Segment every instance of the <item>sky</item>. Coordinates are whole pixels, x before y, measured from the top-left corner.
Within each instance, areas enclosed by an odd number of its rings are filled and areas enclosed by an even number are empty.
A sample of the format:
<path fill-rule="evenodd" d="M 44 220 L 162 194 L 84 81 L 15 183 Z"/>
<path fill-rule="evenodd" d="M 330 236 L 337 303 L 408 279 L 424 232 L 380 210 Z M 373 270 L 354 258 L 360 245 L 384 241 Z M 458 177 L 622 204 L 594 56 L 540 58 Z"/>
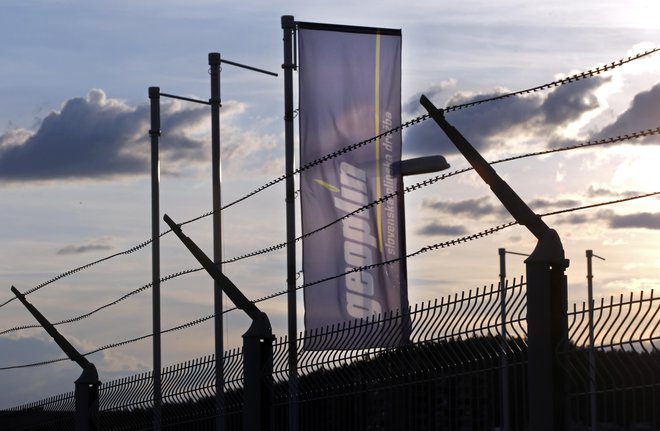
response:
<path fill-rule="evenodd" d="M 659 5 L 656 0 L 513 1 L 366 1 L 362 2 L 179 0 L 151 1 L 6 0 L 0 4 L 0 286 L 0 304 L 12 298 L 11 285 L 24 292 L 73 269 L 136 246 L 151 238 L 148 86 L 159 86 L 162 92 L 206 100 L 210 97 L 207 54 L 219 51 L 223 58 L 279 73 L 277 78 L 223 65 L 221 122 L 222 202 L 229 203 L 281 175 L 284 170 L 282 15 L 294 15 L 295 20 L 402 29 L 402 104 L 404 121 L 425 113 L 418 101 L 423 93 L 440 108 L 538 86 L 660 46 Z M 447 114 L 450 121 L 491 161 L 660 127 L 660 52 L 588 79 Z M 594 262 L 595 298 L 660 288 L 660 200 L 656 196 L 543 218 L 559 233 L 568 259 L 569 302 L 586 300 L 586 249 L 607 260 Z M 540 214 L 660 191 L 660 138 L 656 136 L 538 156 L 494 165 L 498 173 Z M 180 101 L 162 100 L 161 211 L 179 222 L 211 211 L 209 108 Z M 451 177 L 405 195 L 408 251 L 475 233 L 513 220 L 478 176 L 473 171 Z M 498 283 L 498 248 L 530 254 L 536 241 L 523 227 L 514 226 L 476 240 L 424 254 L 408 261 L 410 304 Z M 51 322 L 79 316 L 151 282 L 151 248 L 143 247 L 48 284 L 27 297 Z M 285 241 L 284 186 L 278 184 L 223 212 L 223 256 L 230 258 Z M 118 304 L 79 321 L 58 328 L 81 352 L 151 333 L 151 289 L 145 289 Z M 61 362 L 44 366 L 0 371 L 0 409 L 70 391 L 80 372 L 73 363 Z M 162 329 L 170 328 L 213 314 L 212 280 L 205 273 L 197 272 L 162 283 Z M 279 251 L 224 266 L 225 273 L 253 300 L 286 289 L 286 255 Z M 64 357 L 42 329 L 27 329 L 0 334 L 0 368 Z M 151 369 L 151 343 L 149 339 L 89 355 L 103 382 Z M 209 321 L 162 336 L 163 366 L 213 353 L 213 325 Z M 404 158 L 441 153 L 455 170 L 469 166 L 431 120 L 403 131 Z M 172 274 L 199 266 L 172 234 L 162 238 L 162 275 Z M 0 307 L 0 331 L 36 323 L 17 300 Z M 276 336 L 286 336 L 286 299 L 282 296 L 259 304 L 271 319 Z M 226 348 L 239 347 L 248 321 L 235 312 L 225 314 Z M 211 221 L 208 217 L 185 226 L 184 232 L 206 250 L 211 250 Z M 524 256 L 507 255 L 508 278 L 524 276 Z M 302 294 L 298 294 L 298 327 L 302 331 Z M 427 176 L 405 178 L 406 186 L 431 177 Z"/>

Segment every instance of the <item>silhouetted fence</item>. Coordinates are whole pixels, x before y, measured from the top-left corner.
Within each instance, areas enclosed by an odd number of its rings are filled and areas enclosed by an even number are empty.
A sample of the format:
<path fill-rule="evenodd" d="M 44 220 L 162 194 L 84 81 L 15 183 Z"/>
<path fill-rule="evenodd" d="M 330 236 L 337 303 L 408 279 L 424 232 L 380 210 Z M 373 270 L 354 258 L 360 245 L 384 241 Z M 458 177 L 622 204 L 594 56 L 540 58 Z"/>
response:
<path fill-rule="evenodd" d="M 298 338 L 298 410 L 300 430 L 500 430 L 503 417 L 502 388 L 507 386 L 510 430 L 527 430 L 527 390 L 526 283 L 514 281 L 506 293 L 506 341 L 502 337 L 501 295 L 498 287 L 491 286 L 417 305 L 405 316 L 393 314 L 309 332 Z M 576 430 L 593 429 L 592 416 L 601 429 L 660 429 L 660 399 L 659 300 L 652 291 L 621 296 L 595 305 L 593 313 L 594 350 L 590 349 L 588 304 L 576 305 L 568 312 L 570 342 L 566 351 L 560 353 L 567 375 L 567 405 L 572 428 Z M 208 356 L 167 367 L 162 370 L 162 429 L 214 429 L 216 417 L 214 401 L 214 357 Z M 152 425 L 153 390 L 151 372 L 102 383 L 100 394 L 100 422 L 103 430 L 151 429 Z M 73 392 L 14 408 L 0 414 L 2 429 L 73 429 Z M 242 425 L 242 355 L 239 349 L 225 353 L 225 403 L 223 415 L 227 430 L 240 430 Z M 286 339 L 280 339 L 274 345 L 273 404 L 274 429 L 287 430 L 289 398 Z M 331 339 L 336 344 L 359 345 L 369 336 L 372 345 L 378 344 L 377 333 L 388 342 L 388 329 L 397 330 L 402 323 L 409 325 L 410 341 L 401 346 L 338 350 L 308 350 Z M 386 330 L 373 331 L 374 324 Z M 507 385 L 503 385 L 502 376 L 507 375 Z"/>

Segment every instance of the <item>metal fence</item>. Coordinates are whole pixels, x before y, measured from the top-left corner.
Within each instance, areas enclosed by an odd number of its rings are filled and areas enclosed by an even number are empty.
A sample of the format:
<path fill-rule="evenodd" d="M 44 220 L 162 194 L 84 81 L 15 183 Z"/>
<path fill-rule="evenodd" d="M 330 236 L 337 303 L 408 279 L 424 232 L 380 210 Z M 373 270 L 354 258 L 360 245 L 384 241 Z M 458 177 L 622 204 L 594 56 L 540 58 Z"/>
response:
<path fill-rule="evenodd" d="M 486 287 L 414 306 L 406 316 L 392 314 L 309 332 L 298 338 L 298 419 L 301 430 L 500 430 L 504 418 L 512 430 L 527 430 L 527 355 L 525 282 L 514 280 L 503 297 L 497 286 Z M 650 291 L 612 298 L 594 305 L 591 327 L 588 304 L 575 304 L 567 314 L 570 338 L 565 351 L 559 352 L 567 378 L 567 406 L 572 429 L 631 430 L 660 430 L 660 400 L 659 299 Z M 214 400 L 214 357 L 208 356 L 164 368 L 162 372 L 162 429 L 215 429 L 216 414 Z M 100 392 L 100 423 L 103 430 L 151 429 L 152 425 L 153 389 L 151 372 L 103 383 Z M 73 392 L 13 408 L 0 414 L 2 429 L 73 429 Z M 225 402 L 223 415 L 226 430 L 242 429 L 242 352 L 237 349 L 225 353 Z M 279 339 L 274 346 L 273 381 L 274 429 L 286 430 L 288 426 L 289 398 L 286 339 Z M 403 346 L 344 350 L 311 350 L 328 338 L 357 344 L 363 337 L 381 333 L 387 339 L 387 328 L 399 327 L 402 323 L 409 324 L 410 341 Z M 505 297 L 506 318 L 503 327 L 501 300 Z M 372 331 L 373 325 L 380 325 L 385 331 Z"/>

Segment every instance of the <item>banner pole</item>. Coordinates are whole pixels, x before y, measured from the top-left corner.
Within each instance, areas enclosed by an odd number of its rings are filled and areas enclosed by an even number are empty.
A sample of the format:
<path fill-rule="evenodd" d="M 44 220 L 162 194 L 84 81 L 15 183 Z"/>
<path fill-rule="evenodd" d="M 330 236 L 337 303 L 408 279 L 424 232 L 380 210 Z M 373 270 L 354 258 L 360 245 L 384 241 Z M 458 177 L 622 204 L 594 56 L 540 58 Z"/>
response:
<path fill-rule="evenodd" d="M 221 271 L 222 258 L 221 207 L 220 124 L 220 109 L 221 105 L 220 90 L 220 68 L 221 58 L 220 53 L 208 53 L 208 60 L 210 71 L 211 97 L 209 101 L 211 105 L 212 165 L 212 193 L 213 215 L 213 260 Z M 216 416 L 216 430 L 220 431 L 224 430 L 224 381 L 223 358 L 223 325 L 222 292 L 220 284 L 215 280 L 214 285 L 214 299 L 215 361 Z"/>
<path fill-rule="evenodd" d="M 151 190 L 152 204 L 151 211 L 152 233 L 152 289 L 153 361 L 153 430 L 161 430 L 161 340 L 160 334 L 161 328 L 160 303 L 160 226 L 159 203 L 159 182 L 160 178 L 159 157 L 160 116 L 160 87 L 149 87 L 151 127 L 149 133 L 151 140 Z"/>
<path fill-rule="evenodd" d="M 293 71 L 296 66 L 293 61 L 293 38 L 295 30 L 295 24 L 294 17 L 290 15 L 285 15 L 280 18 L 283 32 L 284 60 L 282 67 L 284 71 L 284 110 L 285 132 L 286 216 L 287 251 L 287 295 L 288 317 L 288 354 L 289 386 L 289 431 L 298 431 L 298 406 L 297 335 L 296 264 L 295 227 L 295 184 L 293 176 L 294 166 L 294 125 L 293 92 Z"/>

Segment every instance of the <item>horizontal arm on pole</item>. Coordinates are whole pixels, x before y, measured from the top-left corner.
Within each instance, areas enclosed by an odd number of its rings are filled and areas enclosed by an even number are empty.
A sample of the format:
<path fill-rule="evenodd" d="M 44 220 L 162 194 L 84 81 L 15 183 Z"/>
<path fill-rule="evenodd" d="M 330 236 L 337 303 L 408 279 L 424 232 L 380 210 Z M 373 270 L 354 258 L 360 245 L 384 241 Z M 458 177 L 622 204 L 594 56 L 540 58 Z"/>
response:
<path fill-rule="evenodd" d="M 211 105 L 211 102 L 202 100 L 196 99 L 165 93 L 160 93 L 161 96 L 175 99 L 187 101 L 195 103 L 207 105 Z"/>
<path fill-rule="evenodd" d="M 272 72 L 262 69 L 242 64 L 224 59 L 220 59 L 221 63 L 223 63 L 250 70 L 261 73 L 277 77 L 279 75 L 276 73 Z"/>

